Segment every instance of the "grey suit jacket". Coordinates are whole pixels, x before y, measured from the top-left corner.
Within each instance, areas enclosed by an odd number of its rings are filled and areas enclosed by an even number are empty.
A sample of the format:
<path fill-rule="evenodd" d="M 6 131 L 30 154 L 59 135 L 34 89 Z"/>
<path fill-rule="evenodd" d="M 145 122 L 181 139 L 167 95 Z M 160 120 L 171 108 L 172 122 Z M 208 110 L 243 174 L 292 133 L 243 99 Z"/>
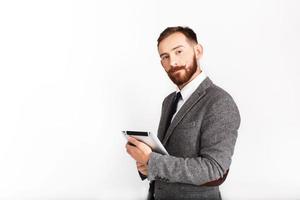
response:
<path fill-rule="evenodd" d="M 237 131 L 240 125 L 240 117 L 238 109 L 232 97 L 225 91 L 216 85 L 207 77 L 198 87 L 177 113 L 167 130 L 166 131 L 167 117 L 171 103 L 175 95 L 175 92 L 167 96 L 163 101 L 161 117 L 158 130 L 158 138 L 160 139 L 170 155 L 163 155 L 153 152 L 150 155 L 150 159 L 148 163 L 148 179 L 155 182 L 155 189 L 154 187 L 155 198 L 162 199 L 220 199 L 219 186 L 207 187 L 202 184 L 221 178 L 228 169 L 229 169 L 237 137 Z"/>

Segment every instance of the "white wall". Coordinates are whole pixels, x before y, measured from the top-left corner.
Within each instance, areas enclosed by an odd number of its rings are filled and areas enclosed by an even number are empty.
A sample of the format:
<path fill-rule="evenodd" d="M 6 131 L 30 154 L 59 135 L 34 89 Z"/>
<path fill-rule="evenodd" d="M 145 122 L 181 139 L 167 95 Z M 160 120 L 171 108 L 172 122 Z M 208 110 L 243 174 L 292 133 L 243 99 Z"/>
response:
<path fill-rule="evenodd" d="M 148 183 L 139 181 L 134 162 L 125 152 L 125 141 L 119 130 L 134 129 L 157 131 L 162 99 L 174 88 L 160 65 L 156 47 L 156 40 L 160 32 L 168 26 L 179 25 L 188 25 L 196 31 L 205 51 L 202 63 L 204 69 L 214 82 L 228 91 L 235 99 L 240 109 L 242 122 L 229 177 L 221 188 L 224 199 L 300 199 L 299 123 L 300 99 L 299 61 L 300 31 L 299 1 L 270 0 L 228 1 L 120 1 L 0 1 L 0 199 L 122 199 L 142 199 L 146 194 Z"/>

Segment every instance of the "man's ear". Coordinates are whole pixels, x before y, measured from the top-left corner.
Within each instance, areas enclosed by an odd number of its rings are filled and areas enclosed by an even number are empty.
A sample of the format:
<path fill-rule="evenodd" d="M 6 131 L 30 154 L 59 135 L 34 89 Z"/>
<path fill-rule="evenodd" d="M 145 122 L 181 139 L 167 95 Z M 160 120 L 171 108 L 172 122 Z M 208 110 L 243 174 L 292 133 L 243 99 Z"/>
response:
<path fill-rule="evenodd" d="M 198 60 L 201 58 L 202 58 L 203 52 L 203 46 L 202 48 L 201 44 L 197 44 L 194 46 L 194 50 L 197 61 Z"/>

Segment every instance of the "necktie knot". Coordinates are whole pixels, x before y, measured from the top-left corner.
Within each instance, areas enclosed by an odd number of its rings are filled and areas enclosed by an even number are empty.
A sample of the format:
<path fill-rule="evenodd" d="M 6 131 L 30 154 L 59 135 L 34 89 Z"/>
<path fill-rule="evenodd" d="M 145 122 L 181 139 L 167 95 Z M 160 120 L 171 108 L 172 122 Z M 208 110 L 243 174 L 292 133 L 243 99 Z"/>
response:
<path fill-rule="evenodd" d="M 172 104 L 171 115 L 171 120 L 173 116 L 175 114 L 177 110 L 177 106 L 179 101 L 181 98 L 182 97 L 180 92 L 177 92 L 177 93 L 174 100 Z"/>
<path fill-rule="evenodd" d="M 177 92 L 175 99 L 173 103 L 174 104 L 177 106 L 178 103 L 181 98 L 182 97 L 180 92 Z"/>

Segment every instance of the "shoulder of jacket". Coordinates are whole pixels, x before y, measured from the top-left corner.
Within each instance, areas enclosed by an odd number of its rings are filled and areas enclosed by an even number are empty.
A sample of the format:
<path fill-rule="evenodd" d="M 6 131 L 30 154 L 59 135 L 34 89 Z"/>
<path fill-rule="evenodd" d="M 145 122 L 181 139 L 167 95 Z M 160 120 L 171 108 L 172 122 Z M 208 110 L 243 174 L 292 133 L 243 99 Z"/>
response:
<path fill-rule="evenodd" d="M 173 97 L 176 93 L 177 92 L 173 92 L 171 93 L 167 96 L 164 98 L 163 103 L 163 105 L 166 101 L 167 102 L 171 101 Z"/>
<path fill-rule="evenodd" d="M 212 100 L 225 99 L 223 98 L 228 99 L 233 99 L 231 95 L 226 91 L 222 88 L 214 84 L 213 85 L 207 88 L 206 91 L 207 94 Z"/>

